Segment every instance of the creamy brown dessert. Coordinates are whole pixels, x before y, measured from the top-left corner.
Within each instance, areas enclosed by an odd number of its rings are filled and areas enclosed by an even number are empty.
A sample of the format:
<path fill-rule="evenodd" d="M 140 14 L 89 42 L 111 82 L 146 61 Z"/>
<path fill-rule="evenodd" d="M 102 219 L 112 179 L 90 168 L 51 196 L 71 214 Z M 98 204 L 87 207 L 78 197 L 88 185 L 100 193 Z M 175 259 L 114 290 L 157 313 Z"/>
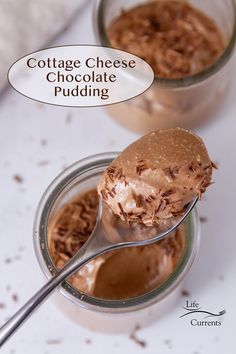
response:
<path fill-rule="evenodd" d="M 133 7 L 122 10 L 122 5 L 127 6 L 123 1 L 119 12 L 111 21 L 107 18 L 106 36 L 110 45 L 113 47 L 125 50 L 139 56 L 148 62 L 154 70 L 156 77 L 151 88 L 141 95 L 126 102 L 106 107 L 107 112 L 120 123 L 128 128 L 143 134 L 155 130 L 180 126 L 184 128 L 190 129 L 213 117 L 219 106 L 226 90 L 229 77 L 229 65 L 220 65 L 220 59 L 231 39 L 231 33 L 226 30 L 228 25 L 225 21 L 227 17 L 219 13 L 221 7 L 216 7 L 210 16 L 201 10 L 202 3 L 196 3 L 197 8 L 187 1 L 163 0 L 154 0 L 140 4 L 139 0 L 133 3 Z M 103 42 L 104 36 L 100 35 L 101 44 L 108 44 Z M 226 58 L 229 60 L 231 53 Z"/>
<path fill-rule="evenodd" d="M 128 222 L 142 223 L 148 226 L 158 225 L 163 223 L 184 212 L 184 207 L 197 196 L 201 197 L 201 195 L 211 183 L 212 169 L 213 166 L 203 141 L 196 135 L 180 128 L 160 130 L 146 135 L 127 147 L 111 164 L 103 174 L 98 186 L 98 191 L 104 201 L 109 207 L 119 218 Z"/>
<path fill-rule="evenodd" d="M 168 220 L 175 220 L 175 216 L 184 212 L 184 207 L 197 196 L 201 197 L 210 183 L 213 165 L 203 142 L 198 136 L 180 128 L 155 131 L 148 134 L 127 147 L 111 164 L 104 172 L 98 184 L 97 188 L 83 193 L 67 203 L 53 218 L 48 227 L 49 248 L 55 266 L 59 269 L 80 249 L 90 236 L 96 224 L 99 200 L 99 193 L 104 203 L 101 221 L 105 230 L 106 237 L 112 241 L 116 236 L 116 232 L 119 228 L 118 223 L 124 224 L 125 228 L 117 234 L 119 238 L 131 235 L 134 227 L 134 234 L 140 232 L 137 239 L 143 235 L 146 239 L 146 232 L 142 229 L 154 231 L 156 236 L 156 227 Z M 185 226 L 181 225 L 178 229 L 162 240 L 146 246 L 125 248 L 110 252 L 95 258 L 78 271 L 70 280 L 73 285 L 83 292 L 96 297 L 107 299 L 126 299 L 144 294 L 156 288 L 166 280 L 175 270 L 183 254 L 185 246 Z"/>
<path fill-rule="evenodd" d="M 175 220 L 175 216 L 184 212 L 185 206 L 197 196 L 201 197 L 210 183 L 213 165 L 209 157 L 203 141 L 196 135 L 180 128 L 156 131 L 148 134 L 127 147 L 111 164 L 104 172 L 96 189 L 82 193 L 67 203 L 50 221 L 48 229 L 48 239 L 51 256 L 55 266 L 59 269 L 80 249 L 90 236 L 96 224 L 100 194 L 104 202 L 103 209 L 102 223 L 106 232 L 106 237 L 112 241 L 116 236 L 116 230 L 120 230 L 119 223 L 126 226 L 122 230 L 122 234 L 118 233 L 119 238 L 131 235 L 133 227 L 135 236 L 139 232 L 138 239 L 146 236 L 146 230 L 151 230 L 151 237 L 156 236 L 156 227 L 168 220 Z M 176 268 L 183 254 L 186 240 L 185 228 L 184 224 L 161 241 L 146 246 L 126 248 L 107 253 L 92 260 L 71 277 L 70 282 L 81 291 L 92 296 L 107 299 L 126 299 L 147 293 L 166 281 Z"/>
<path fill-rule="evenodd" d="M 163 78 L 181 78 L 198 73 L 205 69 L 214 63 L 224 50 L 225 44 L 222 34 L 215 22 L 208 16 L 201 11 L 184 1 L 176 1 L 154 1 L 139 5 L 128 10 L 123 10 L 120 15 L 112 21 L 108 29 L 108 36 L 112 46 L 121 49 L 125 50 L 141 57 L 151 65 L 154 71 L 156 76 Z"/>
<path fill-rule="evenodd" d="M 165 239 L 155 244 L 142 247 L 136 247 L 118 250 L 98 257 L 87 264 L 72 277 L 70 278 L 70 282 L 81 291 L 92 296 L 107 299 L 125 299 L 141 295 L 150 291 L 162 284 L 172 274 L 179 262 L 184 251 L 185 245 L 185 227 L 181 226 L 178 230 L 170 235 Z M 49 226 L 48 234 L 50 251 L 55 266 L 59 269 L 81 248 L 90 235 L 96 222 L 98 206 L 98 198 L 97 191 L 94 189 L 79 195 L 74 199 L 68 202 L 55 216 Z"/>

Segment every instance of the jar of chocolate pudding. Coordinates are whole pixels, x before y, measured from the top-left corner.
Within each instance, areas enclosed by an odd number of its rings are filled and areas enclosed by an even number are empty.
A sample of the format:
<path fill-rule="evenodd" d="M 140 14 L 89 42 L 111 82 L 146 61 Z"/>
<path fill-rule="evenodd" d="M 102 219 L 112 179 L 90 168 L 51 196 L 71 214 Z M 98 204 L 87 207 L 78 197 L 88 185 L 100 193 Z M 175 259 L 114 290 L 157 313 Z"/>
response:
<path fill-rule="evenodd" d="M 116 250 L 100 256 L 91 261 L 60 286 L 54 297 L 55 301 L 61 310 L 77 323 L 94 330 L 109 332 L 128 332 L 139 326 L 147 325 L 168 311 L 175 305 L 181 290 L 181 283 L 188 273 L 195 258 L 199 245 L 199 221 L 195 208 L 183 224 L 166 238 L 152 245 Z M 36 214 L 34 226 L 34 241 L 37 258 L 45 276 L 50 279 L 55 272 L 63 266 L 87 240 L 92 231 L 96 221 L 98 204 L 97 184 L 103 172 L 117 155 L 116 153 L 106 153 L 92 156 L 84 159 L 69 167 L 54 180 L 43 195 Z"/>
<path fill-rule="evenodd" d="M 108 114 L 123 125 L 139 133 L 145 133 L 158 129 L 174 127 L 192 128 L 214 116 L 225 94 L 231 71 L 232 56 L 235 44 L 236 34 L 236 8 L 234 0 L 194 0 L 186 1 L 182 0 L 126 1 L 97 0 L 94 19 L 96 36 L 99 44 L 125 50 L 142 58 L 150 64 L 156 76 L 153 85 L 143 94 L 128 101 L 106 107 Z"/>

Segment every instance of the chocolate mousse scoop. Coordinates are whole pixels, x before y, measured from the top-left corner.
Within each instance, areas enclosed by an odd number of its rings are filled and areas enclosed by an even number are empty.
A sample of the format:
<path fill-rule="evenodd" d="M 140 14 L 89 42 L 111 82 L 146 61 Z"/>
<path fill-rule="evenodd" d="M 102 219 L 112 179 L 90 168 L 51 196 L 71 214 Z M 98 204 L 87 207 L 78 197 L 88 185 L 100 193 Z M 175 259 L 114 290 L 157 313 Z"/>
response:
<path fill-rule="evenodd" d="M 180 215 L 184 212 L 185 206 L 198 196 L 200 199 L 202 194 L 211 183 L 212 170 L 213 166 L 203 141 L 196 135 L 183 129 L 176 128 L 156 131 L 146 135 L 127 147 L 111 164 L 104 173 L 98 185 L 98 192 L 101 196 L 103 200 L 116 215 L 121 219 L 130 223 L 141 223 L 147 226 L 161 225 L 169 220 L 173 217 Z"/>

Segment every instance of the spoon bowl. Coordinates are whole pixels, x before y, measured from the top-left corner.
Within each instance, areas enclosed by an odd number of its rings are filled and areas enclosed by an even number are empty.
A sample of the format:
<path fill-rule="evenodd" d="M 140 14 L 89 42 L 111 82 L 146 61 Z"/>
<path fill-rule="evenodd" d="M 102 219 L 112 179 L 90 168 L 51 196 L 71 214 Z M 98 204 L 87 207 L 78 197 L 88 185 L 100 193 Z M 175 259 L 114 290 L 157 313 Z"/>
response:
<path fill-rule="evenodd" d="M 97 223 L 96 224 L 93 233 L 97 234 L 102 234 L 104 239 L 109 240 L 113 244 L 118 244 L 120 249 L 122 243 L 124 247 L 133 246 L 142 246 L 157 242 L 164 238 L 174 231 L 180 226 L 192 210 L 198 201 L 198 196 L 193 201 L 186 205 L 184 211 L 177 216 L 168 219 L 162 220 L 159 225 L 147 226 L 141 223 L 134 223 L 136 222 L 129 223 L 122 221 L 119 217 L 115 216 L 108 206 L 104 204 L 100 197 L 99 203 Z"/>

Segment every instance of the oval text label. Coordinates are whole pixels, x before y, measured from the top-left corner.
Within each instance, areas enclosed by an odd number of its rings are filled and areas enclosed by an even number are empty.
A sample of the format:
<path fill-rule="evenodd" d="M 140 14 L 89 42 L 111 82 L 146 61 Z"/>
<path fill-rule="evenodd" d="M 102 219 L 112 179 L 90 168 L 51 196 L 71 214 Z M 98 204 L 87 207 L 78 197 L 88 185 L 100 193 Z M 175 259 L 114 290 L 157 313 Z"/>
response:
<path fill-rule="evenodd" d="M 121 50 L 106 47 L 82 45 L 70 45 L 68 46 L 62 46 L 45 49 L 26 55 L 13 64 L 9 70 L 8 75 L 9 82 L 13 88 L 23 95 L 27 97 L 44 103 L 63 106 L 82 107 L 102 106 L 121 102 L 135 97 L 141 94 L 151 86 L 154 79 L 154 74 L 150 65 L 140 58 L 134 55 Z"/>

